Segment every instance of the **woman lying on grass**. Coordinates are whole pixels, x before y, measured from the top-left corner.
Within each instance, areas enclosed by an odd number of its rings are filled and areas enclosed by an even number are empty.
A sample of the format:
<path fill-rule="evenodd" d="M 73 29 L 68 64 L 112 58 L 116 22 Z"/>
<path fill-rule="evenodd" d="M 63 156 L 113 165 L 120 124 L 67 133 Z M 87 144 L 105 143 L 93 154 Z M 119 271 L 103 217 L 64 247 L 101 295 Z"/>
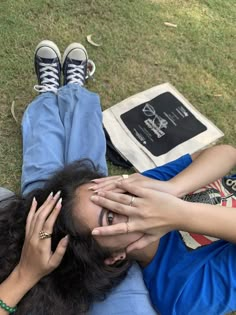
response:
<path fill-rule="evenodd" d="M 64 86 L 59 89 L 60 77 L 60 54 L 56 44 L 44 40 L 36 49 L 35 62 L 39 83 L 38 89 L 41 93 L 27 108 L 22 121 L 23 142 L 22 195 L 1 201 L 0 222 L 1 233 L 0 240 L 0 315 L 8 313 L 39 315 L 74 315 L 87 313 L 96 314 L 154 314 L 159 311 L 163 314 L 222 314 L 235 308 L 235 255 L 235 246 L 228 241 L 235 241 L 235 209 L 188 203 L 166 193 L 156 191 L 164 190 L 181 196 L 224 175 L 235 163 L 235 150 L 227 145 L 209 149 L 193 159 L 188 155 L 161 167 L 145 172 L 145 176 L 167 180 L 183 171 L 179 176 L 167 183 L 146 179 L 142 175 L 130 177 L 127 181 L 135 179 L 135 183 L 121 183 L 121 188 L 131 192 L 133 196 L 103 192 L 108 199 L 94 195 L 92 180 L 106 176 L 107 172 L 105 157 L 106 144 L 102 127 L 101 110 L 98 96 L 81 87 L 86 79 L 87 51 L 79 44 L 72 44 L 66 49 L 63 59 Z M 192 251 L 182 243 L 185 234 L 179 234 L 176 229 L 194 233 L 202 233 L 226 239 Z M 156 312 L 152 309 L 138 275 L 130 274 L 131 264 L 135 259 L 140 263 Z M 223 204 L 229 200 L 235 201 L 233 178 L 223 180 L 224 192 L 209 200 L 218 200 Z M 109 229 L 112 224 L 119 224 L 120 234 L 112 236 L 92 235 L 94 228 L 103 227 Z M 113 186 L 114 179 L 101 180 L 96 189 Z M 133 286 L 119 289 L 131 279 Z M 102 303 L 93 303 L 102 299 L 117 286 Z M 119 205 L 116 200 L 131 206 Z M 196 206 L 200 214 L 196 213 Z"/>
<path fill-rule="evenodd" d="M 175 314 L 188 315 L 208 314 L 213 315 L 226 314 L 236 309 L 236 175 L 221 177 L 228 173 L 236 164 L 236 150 L 230 146 L 222 145 L 204 151 L 186 168 L 186 162 L 190 157 L 186 156 L 164 166 L 146 172 L 142 174 L 153 179 L 135 174 L 121 181 L 118 177 L 107 178 L 95 180 L 91 188 L 98 193 L 91 198 L 94 203 L 113 212 L 113 226 L 93 229 L 93 235 L 110 238 L 119 235 L 129 235 L 135 233 L 143 233 L 142 237 L 127 248 L 128 256 L 136 259 L 143 268 L 143 276 L 151 297 L 152 302 L 158 312 L 163 315 Z M 198 189 L 196 193 L 190 193 Z M 184 167 L 186 169 L 179 173 Z"/>

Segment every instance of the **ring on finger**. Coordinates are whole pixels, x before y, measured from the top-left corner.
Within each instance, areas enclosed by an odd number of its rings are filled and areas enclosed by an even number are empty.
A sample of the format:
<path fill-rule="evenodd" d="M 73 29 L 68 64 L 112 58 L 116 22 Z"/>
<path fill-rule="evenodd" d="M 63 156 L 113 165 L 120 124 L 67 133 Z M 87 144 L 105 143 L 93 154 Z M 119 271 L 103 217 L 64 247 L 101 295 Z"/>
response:
<path fill-rule="evenodd" d="M 39 233 L 39 239 L 41 240 L 49 238 L 53 237 L 52 236 L 52 234 L 44 231 L 42 229 Z"/>
<path fill-rule="evenodd" d="M 133 195 L 131 198 L 130 204 L 129 202 L 129 206 L 131 206 L 132 208 L 135 198 Z"/>

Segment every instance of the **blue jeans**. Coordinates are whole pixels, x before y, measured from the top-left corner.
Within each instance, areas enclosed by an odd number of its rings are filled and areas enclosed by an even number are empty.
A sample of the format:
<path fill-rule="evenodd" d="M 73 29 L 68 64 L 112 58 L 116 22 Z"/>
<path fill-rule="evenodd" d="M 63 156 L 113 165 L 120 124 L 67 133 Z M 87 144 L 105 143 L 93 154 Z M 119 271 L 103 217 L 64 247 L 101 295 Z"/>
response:
<path fill-rule="evenodd" d="M 102 126 L 102 115 L 99 96 L 83 88 L 76 84 L 70 84 L 59 89 L 57 95 L 50 92 L 44 93 L 40 95 L 29 105 L 24 114 L 22 122 L 23 152 L 23 160 L 21 186 L 23 195 L 37 188 L 42 187 L 46 180 L 57 170 L 69 163 L 84 158 L 89 158 L 102 169 L 105 175 L 107 174 L 107 169 L 105 157 L 106 147 L 106 143 Z"/>
<path fill-rule="evenodd" d="M 107 169 L 105 157 L 106 147 L 106 143 L 102 126 L 102 115 L 99 97 L 94 93 L 90 92 L 76 84 L 70 84 L 59 89 L 57 95 L 50 92 L 43 93 L 36 98 L 27 108 L 24 114 L 22 122 L 23 146 L 23 160 L 21 185 L 22 193 L 25 194 L 36 188 L 42 187 L 47 180 L 54 172 L 70 162 L 84 158 L 89 158 L 107 175 Z M 143 281 L 141 270 L 137 265 L 133 265 L 124 281 L 117 287 L 113 291 L 105 301 L 96 303 L 91 307 L 89 315 L 147 315 L 157 314 L 151 307 L 148 293 Z"/>

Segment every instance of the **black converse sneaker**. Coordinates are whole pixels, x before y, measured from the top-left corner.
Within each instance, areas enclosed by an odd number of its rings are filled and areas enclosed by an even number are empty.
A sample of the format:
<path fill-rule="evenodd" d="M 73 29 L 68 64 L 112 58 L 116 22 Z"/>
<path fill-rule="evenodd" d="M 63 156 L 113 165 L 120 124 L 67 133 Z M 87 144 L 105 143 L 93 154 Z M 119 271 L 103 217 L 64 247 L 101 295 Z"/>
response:
<path fill-rule="evenodd" d="M 78 43 L 71 43 L 66 49 L 63 56 L 63 69 L 64 81 L 64 85 L 71 83 L 76 83 L 82 86 L 84 85 L 87 74 L 88 56 L 87 52 L 84 46 Z"/>
<path fill-rule="evenodd" d="M 56 44 L 49 40 L 45 40 L 40 42 L 36 48 L 35 53 L 35 69 L 38 80 L 38 85 L 35 85 L 34 88 L 37 92 L 41 93 L 50 91 L 56 93 L 60 85 L 61 62 L 61 55 L 59 49 Z"/>

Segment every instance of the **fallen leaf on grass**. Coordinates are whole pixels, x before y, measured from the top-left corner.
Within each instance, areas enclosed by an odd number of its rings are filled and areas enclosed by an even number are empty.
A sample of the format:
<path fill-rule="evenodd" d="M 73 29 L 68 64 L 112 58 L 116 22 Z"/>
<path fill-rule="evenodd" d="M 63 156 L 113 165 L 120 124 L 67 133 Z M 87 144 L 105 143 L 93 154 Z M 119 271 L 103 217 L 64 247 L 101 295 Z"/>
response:
<path fill-rule="evenodd" d="M 177 28 L 177 26 L 178 25 L 174 24 L 168 22 L 164 22 L 165 25 L 168 26 L 172 27 Z"/>
<path fill-rule="evenodd" d="M 102 45 L 100 44 L 99 44 L 93 41 L 92 38 L 92 34 L 88 35 L 87 36 L 87 41 L 92 45 L 98 47 Z"/>
<path fill-rule="evenodd" d="M 16 122 L 17 124 L 18 122 L 18 121 L 15 114 L 15 101 L 13 101 L 11 107 L 11 113 L 13 117 Z"/>

